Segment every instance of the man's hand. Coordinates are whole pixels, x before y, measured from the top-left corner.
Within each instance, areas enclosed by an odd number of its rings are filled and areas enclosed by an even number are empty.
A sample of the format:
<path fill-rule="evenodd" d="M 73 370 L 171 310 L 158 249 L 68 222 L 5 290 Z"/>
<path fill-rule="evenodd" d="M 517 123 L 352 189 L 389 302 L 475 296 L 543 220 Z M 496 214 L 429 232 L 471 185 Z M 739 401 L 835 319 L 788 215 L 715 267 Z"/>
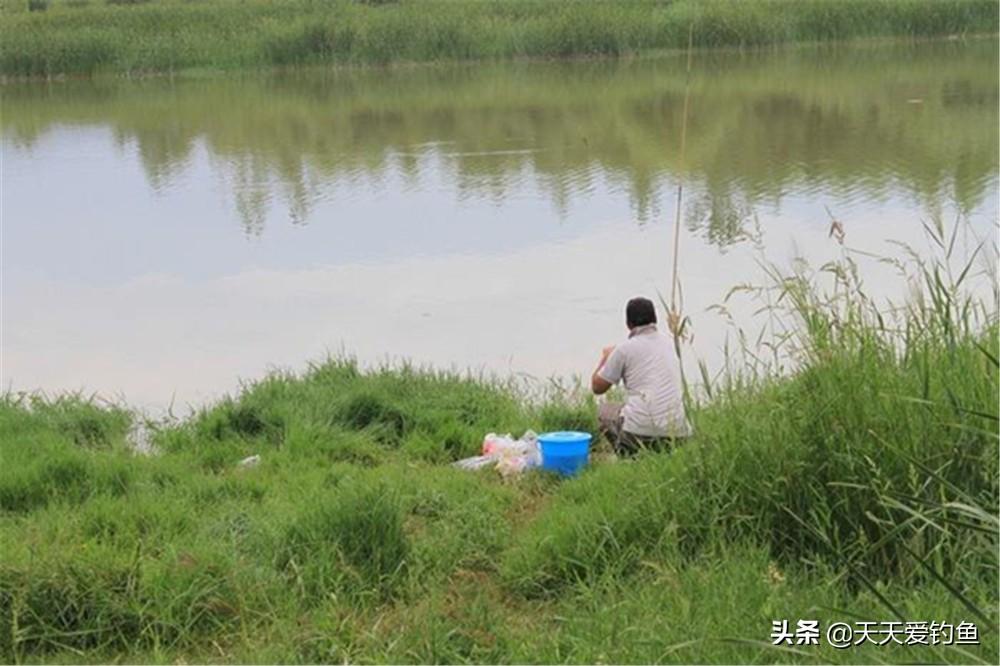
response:
<path fill-rule="evenodd" d="M 615 349 L 614 345 L 603 347 L 600 360 L 592 376 L 592 390 L 595 394 L 600 395 L 608 391 L 612 385 L 601 377 L 599 373 L 604 366 L 608 358 Z"/>
<path fill-rule="evenodd" d="M 604 365 L 608 358 L 615 349 L 615 345 L 610 345 L 602 348 L 601 358 L 598 365 L 598 370 Z"/>

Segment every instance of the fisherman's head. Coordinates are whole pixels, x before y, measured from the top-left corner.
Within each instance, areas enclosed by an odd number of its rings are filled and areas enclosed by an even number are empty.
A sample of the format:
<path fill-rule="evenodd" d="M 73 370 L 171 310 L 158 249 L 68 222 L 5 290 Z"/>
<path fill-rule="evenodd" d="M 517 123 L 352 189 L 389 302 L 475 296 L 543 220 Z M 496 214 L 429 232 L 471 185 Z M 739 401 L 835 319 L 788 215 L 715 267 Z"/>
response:
<path fill-rule="evenodd" d="M 637 297 L 628 301 L 626 308 L 626 325 L 631 330 L 644 325 L 653 324 L 657 322 L 655 307 L 651 300 L 643 297 Z"/>

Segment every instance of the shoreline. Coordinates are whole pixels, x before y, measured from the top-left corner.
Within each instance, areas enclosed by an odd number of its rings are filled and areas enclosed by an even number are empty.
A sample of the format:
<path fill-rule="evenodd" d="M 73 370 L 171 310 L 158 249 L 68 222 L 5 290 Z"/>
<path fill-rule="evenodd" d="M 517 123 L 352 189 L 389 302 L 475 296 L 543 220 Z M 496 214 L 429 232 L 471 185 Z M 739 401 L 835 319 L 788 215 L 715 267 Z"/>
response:
<path fill-rule="evenodd" d="M 149 428 L 143 452 L 128 449 L 129 415 L 69 398 L 47 402 L 0 400 L 0 541 L 7 546 L 0 568 L 0 661 L 42 661 L 245 662 L 662 662 L 666 653 L 685 663 L 759 661 L 774 618 L 815 618 L 824 626 L 853 617 L 877 620 L 897 611 L 908 621 L 975 621 L 981 641 L 958 652 L 933 653 L 937 662 L 987 658 L 996 651 L 996 436 L 998 377 L 996 304 L 976 301 L 951 276 L 926 267 L 945 282 L 929 282 L 930 300 L 897 315 L 910 333 L 884 326 L 857 292 L 832 304 L 791 276 L 789 311 L 802 315 L 807 366 L 781 380 L 720 381 L 716 400 L 690 411 L 696 434 L 673 452 L 615 462 L 598 441 L 590 464 L 578 477 L 563 479 L 534 471 L 512 479 L 454 468 L 451 462 L 477 453 L 485 433 L 597 429 L 592 399 L 561 399 L 529 407 L 501 386 L 408 369 L 365 373 L 349 362 L 318 363 L 301 376 L 272 375 L 182 421 Z M 909 663 L 931 653 L 923 646 L 859 644 L 842 651 L 821 642 L 802 649 L 816 661 Z M 642 642 L 593 631 L 615 617 L 647 636 Z M 711 620 L 729 624 L 732 641 L 720 641 Z"/>
<path fill-rule="evenodd" d="M 397 73 L 401 71 L 440 68 L 468 68 L 482 66 L 604 62 L 609 63 L 626 63 L 686 57 L 686 50 L 682 48 L 665 48 L 620 55 L 520 56 L 489 59 L 397 61 L 386 63 L 308 63 L 296 65 L 267 65 L 256 67 L 235 66 L 215 68 L 208 66 L 169 71 L 154 70 L 138 72 L 121 72 L 103 71 L 90 74 L 69 74 L 13 76 L 0 73 L 0 87 L 43 83 L 52 84 L 91 82 L 138 82 L 161 79 L 190 81 L 263 76 L 311 74 L 322 72 L 336 73 L 354 73 L 383 71 Z M 978 32 L 960 35 L 910 36 L 905 35 L 891 36 L 859 37 L 834 40 L 791 41 L 749 47 L 731 46 L 697 47 L 692 49 L 693 57 L 709 54 L 738 54 L 747 56 L 778 53 L 786 51 L 835 49 L 842 48 L 859 49 L 910 45 L 972 42 L 999 39 L 1000 32 Z"/>
<path fill-rule="evenodd" d="M 52 84 L 91 82 L 170 80 L 189 81 L 262 76 L 282 76 L 328 72 L 334 74 L 386 71 L 396 72 L 419 69 L 448 68 L 462 68 L 482 66 L 571 63 L 618 62 L 625 63 L 686 57 L 686 50 L 679 48 L 666 48 L 631 54 L 618 55 L 530 56 L 489 59 L 404 61 L 385 63 L 310 63 L 298 65 L 247 67 L 237 66 L 226 68 L 198 67 L 172 71 L 116 72 L 105 71 L 92 74 L 70 74 L 15 76 L 0 74 L 0 87 L 43 83 Z M 978 32 L 964 35 L 862 37 L 831 41 L 803 41 L 783 42 L 751 47 L 727 46 L 693 48 L 692 53 L 696 59 L 699 55 L 737 53 L 744 55 L 771 54 L 786 51 L 848 48 L 857 49 L 952 42 L 959 43 L 997 39 L 1000 32 Z"/>
<path fill-rule="evenodd" d="M 90 77 L 216 76 L 239 71 L 259 72 L 314 65 L 326 67 L 391 67 L 418 64 L 660 57 L 687 50 L 690 29 L 696 51 L 720 49 L 753 50 L 792 45 L 838 44 L 887 39 L 960 39 L 995 36 L 1000 7 L 986 0 L 968 0 L 946 3 L 921 0 L 884 0 L 877 2 L 842 0 L 760 0 L 756 2 L 633 0 L 629 2 L 541 3 L 525 0 L 490 3 L 399 0 L 385 3 L 336 2 L 320 5 L 299 0 L 276 3 L 212 0 L 196 5 L 159 0 L 131 5 L 68 5 L 58 0 L 43 12 L 8 10 L 0 35 L 6 46 L 0 57 L 0 75 L 4 82 Z"/>

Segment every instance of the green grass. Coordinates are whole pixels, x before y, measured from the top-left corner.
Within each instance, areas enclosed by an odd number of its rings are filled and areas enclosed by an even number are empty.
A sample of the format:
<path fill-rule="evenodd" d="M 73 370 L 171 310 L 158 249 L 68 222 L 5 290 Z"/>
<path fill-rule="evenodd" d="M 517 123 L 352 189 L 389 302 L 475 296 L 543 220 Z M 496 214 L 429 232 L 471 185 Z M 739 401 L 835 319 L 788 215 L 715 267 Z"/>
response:
<path fill-rule="evenodd" d="M 6 2 L 1 30 L 0 74 L 19 77 L 70 74 L 172 72 L 203 68 L 265 67 L 321 63 L 376 64 L 400 62 L 538 57 L 617 56 L 686 47 L 690 29 L 697 47 L 754 47 L 785 42 L 895 36 L 920 37 L 997 31 L 998 7 L 992 0 L 759 0 L 743 2 L 728 0 L 570 0 L 554 3 L 543 0 L 401 0 L 397 2 L 220 0 L 153 0 L 146 2 L 59 1 L 36 2 L 31 12 L 27 2 Z"/>
<path fill-rule="evenodd" d="M 749 370 L 716 378 L 706 390 L 712 397 L 691 406 L 697 435 L 674 453 L 611 463 L 602 455 L 578 478 L 566 481 L 535 472 L 505 483 L 492 472 L 466 473 L 445 463 L 475 453 L 487 431 L 594 427 L 592 399 L 564 392 L 526 401 L 515 385 L 406 367 L 362 371 L 350 360 L 325 360 L 300 375 L 274 374 L 183 420 L 153 424 L 154 455 L 135 454 L 126 443 L 130 414 L 77 396 L 48 400 L 7 395 L 0 408 L 0 661 L 451 662 L 994 662 L 998 648 L 998 327 L 994 271 L 953 259 L 954 235 L 929 225 L 942 257 L 909 265 L 909 278 L 922 286 L 906 307 L 876 306 L 855 279 L 851 254 L 817 274 L 776 275 L 767 288 L 781 293 L 771 314 L 798 369 L 791 376 Z M 771 620 L 975 622 L 982 636 L 980 646 L 795 646 L 790 652 L 769 645 Z M 260 454 L 260 465 L 241 469 L 238 460 Z M 818 280 L 833 272 L 836 288 L 824 290 Z"/>

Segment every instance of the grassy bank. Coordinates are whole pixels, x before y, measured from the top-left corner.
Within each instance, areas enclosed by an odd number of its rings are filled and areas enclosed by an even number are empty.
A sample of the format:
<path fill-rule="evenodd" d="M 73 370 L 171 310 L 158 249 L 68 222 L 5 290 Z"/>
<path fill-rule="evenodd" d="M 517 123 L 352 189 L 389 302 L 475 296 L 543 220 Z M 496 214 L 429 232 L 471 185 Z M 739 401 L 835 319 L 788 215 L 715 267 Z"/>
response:
<path fill-rule="evenodd" d="M 917 265 L 909 276 L 920 287 L 906 308 L 876 307 L 853 279 L 850 260 L 825 269 L 838 277 L 834 291 L 821 290 L 811 275 L 782 276 L 771 287 L 784 294 L 774 320 L 785 321 L 801 369 L 792 377 L 740 373 L 710 384 L 711 399 L 691 409 L 697 435 L 676 453 L 616 462 L 599 459 L 577 479 L 562 480 L 535 473 L 504 483 L 492 472 L 470 473 L 445 464 L 476 452 L 485 432 L 596 428 L 590 399 L 564 395 L 527 403 L 510 385 L 405 368 L 361 372 L 351 361 L 324 361 L 300 375 L 275 374 L 188 418 L 158 426 L 150 437 L 157 455 L 135 455 L 126 443 L 130 413 L 72 397 L 48 400 L 6 396 L 0 409 L 0 661 L 95 661 L 681 662 L 994 662 L 997 654 L 998 342 L 996 296 L 968 296 L 972 283 L 995 284 L 981 263 Z M 981 645 L 946 646 L 770 647 L 771 621 L 972 621 L 979 626 Z M 934 232 L 944 254 L 955 245 L 950 234 Z M 260 454 L 259 466 L 240 469 L 239 459 Z"/>
<path fill-rule="evenodd" d="M 722 0 L 634 0 L 628 1 L 460 0 L 338 1 L 286 0 L 278 2 L 228 0 L 121 2 L 97 0 L 35 0 L 5 3 L 1 32 L 0 74 L 17 77 L 68 74 L 171 72 L 202 68 L 264 67 L 319 63 L 377 64 L 406 61 L 626 55 L 687 46 L 689 28 L 697 47 L 750 47 L 788 42 L 893 36 L 920 37 L 997 31 L 998 7 L 992 0 L 761 0 L 742 2 Z"/>

